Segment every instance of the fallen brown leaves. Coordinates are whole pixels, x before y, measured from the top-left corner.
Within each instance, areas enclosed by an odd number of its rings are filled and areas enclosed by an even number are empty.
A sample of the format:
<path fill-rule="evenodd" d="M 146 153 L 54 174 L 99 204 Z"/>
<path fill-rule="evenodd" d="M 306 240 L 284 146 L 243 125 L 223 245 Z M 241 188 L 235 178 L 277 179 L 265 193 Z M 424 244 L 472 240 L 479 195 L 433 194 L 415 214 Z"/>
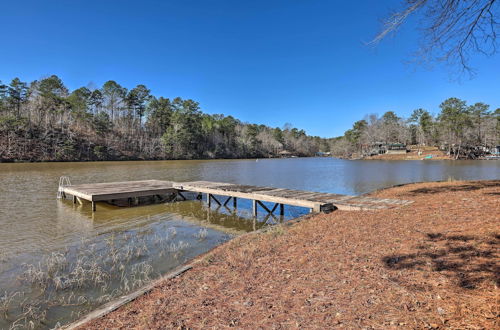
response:
<path fill-rule="evenodd" d="M 378 197 L 409 199 L 416 201 L 412 205 L 398 209 L 378 211 L 336 211 L 330 214 L 318 215 L 289 227 L 281 226 L 264 233 L 240 237 L 214 250 L 201 258 L 195 267 L 180 277 L 163 282 L 150 293 L 100 319 L 85 326 L 90 329 L 117 328 L 199 328 L 210 327 L 265 328 L 328 327 L 351 328 L 498 328 L 499 306 L 498 298 L 500 245 L 499 216 L 500 181 L 427 183 L 402 186 L 373 193 Z"/>

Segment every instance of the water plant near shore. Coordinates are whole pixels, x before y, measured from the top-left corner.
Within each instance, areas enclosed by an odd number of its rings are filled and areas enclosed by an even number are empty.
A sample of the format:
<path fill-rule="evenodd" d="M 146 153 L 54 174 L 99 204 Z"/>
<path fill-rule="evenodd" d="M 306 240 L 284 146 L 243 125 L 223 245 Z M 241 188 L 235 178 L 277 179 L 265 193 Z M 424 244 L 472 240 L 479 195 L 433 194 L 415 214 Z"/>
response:
<path fill-rule="evenodd" d="M 208 230 L 206 228 L 202 228 L 194 235 L 198 240 L 202 240 L 206 239 L 206 238 L 208 234 Z"/>
<path fill-rule="evenodd" d="M 41 257 L 37 263 L 24 263 L 18 280 L 25 289 L 3 293 L 0 297 L 0 321 L 7 321 L 9 329 L 31 329 L 48 325 L 61 324 L 61 310 L 66 310 L 64 320 L 77 318 L 97 306 L 145 285 L 160 274 L 155 269 L 153 258 L 168 258 L 173 265 L 183 262 L 186 255 L 193 245 L 181 239 L 175 227 L 163 226 L 158 228 L 119 233 L 110 232 L 105 238 L 82 239 L 78 246 L 68 246 Z M 209 234 L 207 229 L 201 228 L 189 237 L 195 236 L 199 241 L 206 240 Z"/>

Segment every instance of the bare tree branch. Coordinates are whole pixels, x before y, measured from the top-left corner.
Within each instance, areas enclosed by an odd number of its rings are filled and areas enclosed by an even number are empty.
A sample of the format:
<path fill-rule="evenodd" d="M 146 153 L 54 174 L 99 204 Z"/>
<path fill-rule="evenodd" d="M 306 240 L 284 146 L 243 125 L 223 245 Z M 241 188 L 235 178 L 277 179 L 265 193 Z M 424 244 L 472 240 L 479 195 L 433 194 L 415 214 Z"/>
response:
<path fill-rule="evenodd" d="M 469 64 L 470 56 L 475 53 L 491 56 L 497 53 L 497 36 L 500 26 L 496 19 L 500 11 L 499 1 L 495 0 L 404 0 L 403 8 L 390 16 L 384 23 L 382 31 L 369 44 L 377 44 L 389 35 L 397 31 L 408 19 L 412 14 L 419 15 L 422 35 L 422 43 L 416 53 L 418 61 L 427 62 L 438 61 L 447 63 L 451 65 L 458 65 L 461 71 L 473 74 L 473 70 Z"/>

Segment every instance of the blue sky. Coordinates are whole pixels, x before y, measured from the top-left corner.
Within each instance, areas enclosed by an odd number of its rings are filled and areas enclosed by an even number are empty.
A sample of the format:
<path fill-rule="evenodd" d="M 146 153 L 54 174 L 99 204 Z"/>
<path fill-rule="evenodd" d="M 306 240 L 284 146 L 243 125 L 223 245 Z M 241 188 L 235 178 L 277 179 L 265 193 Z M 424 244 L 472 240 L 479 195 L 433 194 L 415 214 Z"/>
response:
<path fill-rule="evenodd" d="M 71 90 L 92 83 L 98 87 L 111 78 L 129 89 L 142 82 L 158 96 L 191 98 L 197 100 L 205 112 L 231 115 L 241 120 L 282 127 L 287 122 L 304 129 L 310 134 L 328 137 L 340 135 L 366 114 L 392 110 L 406 117 L 413 109 L 422 107 L 437 114 L 439 102 L 453 96 L 472 102 L 483 101 L 495 108 L 500 107 L 500 92 L 498 81 L 500 70 L 500 58 L 474 57 L 472 63 L 478 74 L 474 79 L 452 80 L 449 69 L 443 66 L 430 69 L 405 63 L 416 49 L 419 41 L 416 22 L 412 21 L 395 36 L 386 40 L 376 48 L 365 45 L 380 29 L 380 22 L 400 1 L 266 0 L 239 1 L 231 0 L 185 0 L 169 1 L 85 0 L 1 1 L 0 20 L 3 33 L 0 55 L 0 80 L 5 82 L 17 76 L 26 82 L 52 74 L 59 75 Z"/>

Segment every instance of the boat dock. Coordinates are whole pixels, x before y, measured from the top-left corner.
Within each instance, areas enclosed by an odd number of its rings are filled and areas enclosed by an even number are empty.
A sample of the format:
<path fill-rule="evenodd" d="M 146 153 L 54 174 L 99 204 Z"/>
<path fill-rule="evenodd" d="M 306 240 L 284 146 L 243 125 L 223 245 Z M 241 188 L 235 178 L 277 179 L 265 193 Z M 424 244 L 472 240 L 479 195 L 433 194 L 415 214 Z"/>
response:
<path fill-rule="evenodd" d="M 177 189 L 173 188 L 173 182 L 156 180 L 144 180 L 142 181 L 114 182 L 106 183 L 98 183 L 74 185 L 69 185 L 60 187 L 60 191 L 65 195 L 72 195 L 74 203 L 85 201 L 91 202 L 93 211 L 96 212 L 96 202 L 102 201 L 107 202 L 120 199 L 128 199 L 131 203 L 131 199 L 146 196 L 159 196 L 177 193 Z"/>
<path fill-rule="evenodd" d="M 72 195 L 74 203 L 85 201 L 92 203 L 92 210 L 96 212 L 96 202 L 114 202 L 112 200 L 127 199 L 130 206 L 136 198 L 148 196 L 162 200 L 174 200 L 177 196 L 186 199 L 182 193 L 187 192 L 197 193 L 200 198 L 202 194 L 206 194 L 209 208 L 213 202 L 221 206 L 226 206 L 231 202 L 236 210 L 238 199 L 247 199 L 253 202 L 253 215 L 256 216 L 259 208 L 272 215 L 279 208 L 280 215 L 284 214 L 284 205 L 309 208 L 311 212 L 329 212 L 336 209 L 343 210 L 376 210 L 393 208 L 411 204 L 413 201 L 403 200 L 374 198 L 361 196 L 354 196 L 269 187 L 203 181 L 187 182 L 178 182 L 155 180 L 145 180 L 143 181 L 136 181 L 71 185 L 64 185 L 59 188 L 63 196 Z M 263 202 L 272 203 L 272 207 Z M 163 199 L 166 194 L 169 198 Z"/>

